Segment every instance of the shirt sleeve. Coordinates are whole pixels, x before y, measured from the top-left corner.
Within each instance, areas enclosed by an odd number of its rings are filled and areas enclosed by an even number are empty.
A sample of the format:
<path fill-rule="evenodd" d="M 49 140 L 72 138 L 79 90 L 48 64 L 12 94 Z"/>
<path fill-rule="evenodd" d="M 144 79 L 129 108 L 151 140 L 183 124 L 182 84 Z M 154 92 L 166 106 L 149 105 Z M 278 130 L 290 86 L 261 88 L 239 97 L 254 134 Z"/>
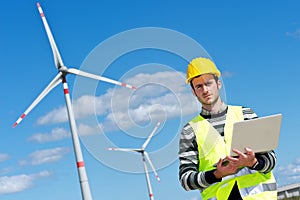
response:
<path fill-rule="evenodd" d="M 179 158 L 180 162 L 179 171 L 179 179 L 182 186 L 185 190 L 196 190 L 194 189 L 202 190 L 206 188 L 212 184 L 216 182 L 221 181 L 221 179 L 216 179 L 214 175 L 213 176 L 213 171 L 201 172 L 203 171 L 198 171 L 199 162 L 198 157 L 198 149 L 196 141 L 196 137 L 194 132 L 191 126 L 188 123 L 183 129 L 181 135 L 179 145 Z"/>
<path fill-rule="evenodd" d="M 271 151 L 269 152 L 258 154 L 255 155 L 257 159 L 258 162 L 257 163 L 254 167 L 250 168 L 258 171 L 262 173 L 267 173 L 271 171 L 275 168 L 276 160 L 276 156 L 274 151 Z"/>

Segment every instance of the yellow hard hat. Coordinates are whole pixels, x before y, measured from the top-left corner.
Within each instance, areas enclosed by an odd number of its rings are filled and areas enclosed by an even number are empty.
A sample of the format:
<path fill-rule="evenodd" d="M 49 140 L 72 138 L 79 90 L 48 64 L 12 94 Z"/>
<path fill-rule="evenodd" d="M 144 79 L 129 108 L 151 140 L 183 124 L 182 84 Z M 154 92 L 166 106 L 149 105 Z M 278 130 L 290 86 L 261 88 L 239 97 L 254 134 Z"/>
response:
<path fill-rule="evenodd" d="M 192 78 L 205 74 L 214 74 L 218 77 L 222 76 L 221 75 L 220 71 L 218 70 L 216 66 L 211 60 L 207 58 L 200 57 L 192 60 L 188 65 L 186 76 L 187 77 L 186 82 L 189 84 Z"/>

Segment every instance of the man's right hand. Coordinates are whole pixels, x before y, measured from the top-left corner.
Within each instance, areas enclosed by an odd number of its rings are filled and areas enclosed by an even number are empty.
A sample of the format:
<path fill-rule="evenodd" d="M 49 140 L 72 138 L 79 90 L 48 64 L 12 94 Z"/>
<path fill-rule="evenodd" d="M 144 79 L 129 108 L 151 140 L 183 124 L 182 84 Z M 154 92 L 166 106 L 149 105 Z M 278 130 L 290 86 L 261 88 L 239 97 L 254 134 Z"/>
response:
<path fill-rule="evenodd" d="M 214 172 L 215 177 L 218 179 L 222 178 L 228 175 L 235 174 L 238 170 L 239 166 L 237 161 L 236 163 L 234 162 L 229 162 L 225 165 L 224 166 L 223 159 L 219 159 L 219 161 L 218 161 L 216 170 Z"/>

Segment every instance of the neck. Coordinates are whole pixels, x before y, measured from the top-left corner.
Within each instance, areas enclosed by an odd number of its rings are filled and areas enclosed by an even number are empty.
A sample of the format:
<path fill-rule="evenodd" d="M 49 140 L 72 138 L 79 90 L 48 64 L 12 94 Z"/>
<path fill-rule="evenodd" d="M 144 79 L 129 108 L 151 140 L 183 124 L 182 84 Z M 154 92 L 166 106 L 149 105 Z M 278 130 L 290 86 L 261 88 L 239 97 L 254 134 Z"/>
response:
<path fill-rule="evenodd" d="M 221 110 L 223 103 L 220 98 L 212 105 L 202 105 L 202 108 L 208 111 L 212 114 L 216 114 L 219 113 L 220 109 Z"/>

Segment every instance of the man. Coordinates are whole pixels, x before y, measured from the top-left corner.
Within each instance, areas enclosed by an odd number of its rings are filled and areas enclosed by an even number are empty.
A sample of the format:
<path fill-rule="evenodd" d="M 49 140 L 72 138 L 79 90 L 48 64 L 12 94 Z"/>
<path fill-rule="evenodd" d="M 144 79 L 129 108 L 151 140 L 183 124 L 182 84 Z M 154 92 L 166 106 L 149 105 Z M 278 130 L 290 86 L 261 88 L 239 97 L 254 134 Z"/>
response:
<path fill-rule="evenodd" d="M 251 109 L 239 106 L 230 106 L 225 104 L 221 99 L 219 92 L 222 86 L 221 82 L 218 78 L 222 75 L 213 62 L 207 58 L 195 58 L 189 63 L 187 71 L 187 83 L 191 85 L 192 92 L 202 105 L 201 113 L 184 126 L 182 130 L 179 147 L 179 158 L 180 162 L 179 177 L 182 187 L 186 190 L 192 190 L 199 189 L 203 199 L 210 199 L 225 200 L 229 199 L 236 200 L 242 199 L 247 200 L 260 199 L 273 200 L 277 199 L 276 182 L 271 170 L 275 167 L 276 159 L 274 151 L 263 153 L 255 153 L 249 148 L 245 147 L 245 153 L 234 149 L 232 150 L 239 156 L 235 157 L 228 156 L 230 151 L 232 130 L 232 126 L 233 122 L 257 118 L 257 116 Z M 225 158 L 228 162 L 223 162 Z"/>

